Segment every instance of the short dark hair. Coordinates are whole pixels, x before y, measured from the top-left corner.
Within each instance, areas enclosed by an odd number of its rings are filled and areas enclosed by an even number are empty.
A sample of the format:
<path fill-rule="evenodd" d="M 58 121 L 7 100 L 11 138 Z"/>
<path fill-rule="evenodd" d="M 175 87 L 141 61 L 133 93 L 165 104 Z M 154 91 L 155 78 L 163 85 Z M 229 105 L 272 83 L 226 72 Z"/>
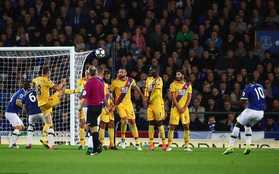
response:
<path fill-rule="evenodd" d="M 180 70 L 182 69 L 177 69 L 176 73 L 179 72 L 183 75 L 185 75 L 184 71 Z"/>
<path fill-rule="evenodd" d="M 31 87 L 31 83 L 29 82 L 24 82 L 23 85 L 23 89 L 26 90 L 30 89 Z"/>
<path fill-rule="evenodd" d="M 248 83 L 255 81 L 254 80 L 254 75 L 251 73 L 249 73 L 246 78 Z"/>
<path fill-rule="evenodd" d="M 50 70 L 51 69 L 47 66 L 44 66 L 42 70 L 43 75 L 46 75 Z"/>
<path fill-rule="evenodd" d="M 104 71 L 104 75 L 111 74 L 111 71 L 109 69 L 105 69 Z"/>

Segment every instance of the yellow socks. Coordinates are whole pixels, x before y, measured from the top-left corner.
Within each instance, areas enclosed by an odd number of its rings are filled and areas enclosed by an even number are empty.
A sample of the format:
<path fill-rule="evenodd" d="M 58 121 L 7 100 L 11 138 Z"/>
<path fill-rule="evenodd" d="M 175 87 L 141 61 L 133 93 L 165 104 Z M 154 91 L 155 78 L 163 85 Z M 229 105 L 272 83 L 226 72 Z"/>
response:
<path fill-rule="evenodd" d="M 135 144 L 138 145 L 139 144 L 138 135 L 138 130 L 136 124 L 132 124 L 134 125 L 131 125 L 132 134 L 135 140 Z"/>
<path fill-rule="evenodd" d="M 106 129 L 100 128 L 99 133 L 99 139 L 102 144 L 104 144 L 104 142 L 105 130 Z"/>
<path fill-rule="evenodd" d="M 149 137 L 150 145 L 153 145 L 154 133 L 154 125 L 149 125 L 149 130 L 148 131 Z"/>
<path fill-rule="evenodd" d="M 129 120 L 122 120 L 121 123 L 121 139 L 125 139 L 125 135 L 127 127 L 128 121 Z"/>
<path fill-rule="evenodd" d="M 174 135 L 174 131 L 173 130 L 169 130 L 168 135 L 168 146 L 172 146 L 172 143 Z"/>
<path fill-rule="evenodd" d="M 160 135 L 162 140 L 162 144 L 166 144 L 165 137 L 165 131 L 163 125 L 162 125 L 158 127 Z"/>
<path fill-rule="evenodd" d="M 185 144 L 184 142 L 184 147 L 188 147 L 190 138 L 190 131 L 188 130 L 184 130 L 184 140 Z"/>
<path fill-rule="evenodd" d="M 47 133 L 51 125 L 46 123 L 43 128 L 43 131 L 42 136 L 45 137 L 47 136 Z"/>
<path fill-rule="evenodd" d="M 80 128 L 79 134 L 80 138 L 80 145 L 83 146 L 84 146 L 85 142 L 84 144 L 85 134 L 85 129 L 84 128 Z"/>
<path fill-rule="evenodd" d="M 114 147 L 114 129 L 112 128 L 108 128 L 108 132 L 110 144 L 111 147 Z"/>

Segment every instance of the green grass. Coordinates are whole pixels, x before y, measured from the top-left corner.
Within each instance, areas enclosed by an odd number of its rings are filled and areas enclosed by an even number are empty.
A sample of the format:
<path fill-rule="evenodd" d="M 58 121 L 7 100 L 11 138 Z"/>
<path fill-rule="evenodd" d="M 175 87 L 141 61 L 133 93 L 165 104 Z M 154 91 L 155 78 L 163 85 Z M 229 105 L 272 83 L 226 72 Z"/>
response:
<path fill-rule="evenodd" d="M 131 147 L 123 150 L 114 151 L 112 150 L 104 151 L 100 154 L 96 156 L 85 156 L 85 150 L 81 151 L 77 150 L 77 146 L 56 146 L 60 149 L 56 151 L 48 150 L 41 146 L 34 146 L 27 151 L 22 144 L 20 149 L 10 149 L 5 145 L 0 145 L 0 174 L 7 173 L 52 174 L 57 173 L 68 174 L 72 173 L 81 174 L 89 173 L 94 174 L 102 173 L 103 174 L 114 174 L 118 173 L 123 174 L 165 174 L 169 173 L 174 174 L 198 174 L 202 173 L 207 174 L 247 174 L 251 173 L 256 174 L 261 174 L 278 173 L 279 169 L 278 161 L 279 161 L 279 149 L 253 149 L 250 155 L 243 156 L 243 149 L 235 149 L 234 153 L 226 156 L 221 155 L 225 149 L 205 148 L 193 148 L 193 152 L 184 152 L 182 148 L 175 148 L 170 152 L 161 151 L 160 148 L 155 148 L 155 151 L 150 152 L 145 148 L 140 152 Z"/>

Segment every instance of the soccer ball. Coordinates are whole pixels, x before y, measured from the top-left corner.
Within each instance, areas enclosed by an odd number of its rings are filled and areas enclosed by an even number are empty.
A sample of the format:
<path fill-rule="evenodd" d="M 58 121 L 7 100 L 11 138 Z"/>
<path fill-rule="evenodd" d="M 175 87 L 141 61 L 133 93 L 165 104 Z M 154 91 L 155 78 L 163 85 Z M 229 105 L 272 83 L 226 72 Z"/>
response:
<path fill-rule="evenodd" d="M 103 48 L 99 48 L 95 50 L 95 56 L 98 58 L 103 58 L 105 55 L 105 50 Z"/>

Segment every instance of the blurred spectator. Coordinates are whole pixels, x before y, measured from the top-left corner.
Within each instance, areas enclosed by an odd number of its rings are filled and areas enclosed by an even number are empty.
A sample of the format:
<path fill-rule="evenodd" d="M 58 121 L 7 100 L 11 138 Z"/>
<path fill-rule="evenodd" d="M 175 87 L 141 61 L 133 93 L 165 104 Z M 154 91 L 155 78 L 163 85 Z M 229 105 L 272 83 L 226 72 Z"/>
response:
<path fill-rule="evenodd" d="M 267 116 L 266 121 L 263 121 L 262 126 L 262 131 L 274 132 L 279 131 L 279 125 L 278 123 L 274 121 L 273 117 L 268 117 Z"/>
<path fill-rule="evenodd" d="M 221 131 L 222 129 L 221 130 L 221 126 L 217 121 L 216 123 L 215 116 L 210 116 L 208 119 L 207 123 L 205 125 L 207 131 L 215 132 L 216 131 Z"/>
<path fill-rule="evenodd" d="M 205 108 L 199 104 L 202 102 L 197 98 L 195 98 L 193 104 L 194 102 L 193 106 L 189 107 L 189 112 L 195 112 L 193 113 L 200 112 L 205 112 Z M 205 121 L 205 119 L 204 114 L 198 114 L 200 113 L 196 114 L 196 116 L 200 121 L 200 122 L 204 123 Z"/>
<path fill-rule="evenodd" d="M 196 116 L 194 112 L 191 112 L 190 115 L 190 130 L 193 131 L 200 131 L 204 130 L 204 126 Z"/>
<path fill-rule="evenodd" d="M 235 114 L 233 113 L 229 113 L 227 116 L 227 118 L 223 124 L 224 124 L 223 127 L 223 131 L 227 131 L 230 132 L 233 130 L 234 126 L 236 123 Z"/>

